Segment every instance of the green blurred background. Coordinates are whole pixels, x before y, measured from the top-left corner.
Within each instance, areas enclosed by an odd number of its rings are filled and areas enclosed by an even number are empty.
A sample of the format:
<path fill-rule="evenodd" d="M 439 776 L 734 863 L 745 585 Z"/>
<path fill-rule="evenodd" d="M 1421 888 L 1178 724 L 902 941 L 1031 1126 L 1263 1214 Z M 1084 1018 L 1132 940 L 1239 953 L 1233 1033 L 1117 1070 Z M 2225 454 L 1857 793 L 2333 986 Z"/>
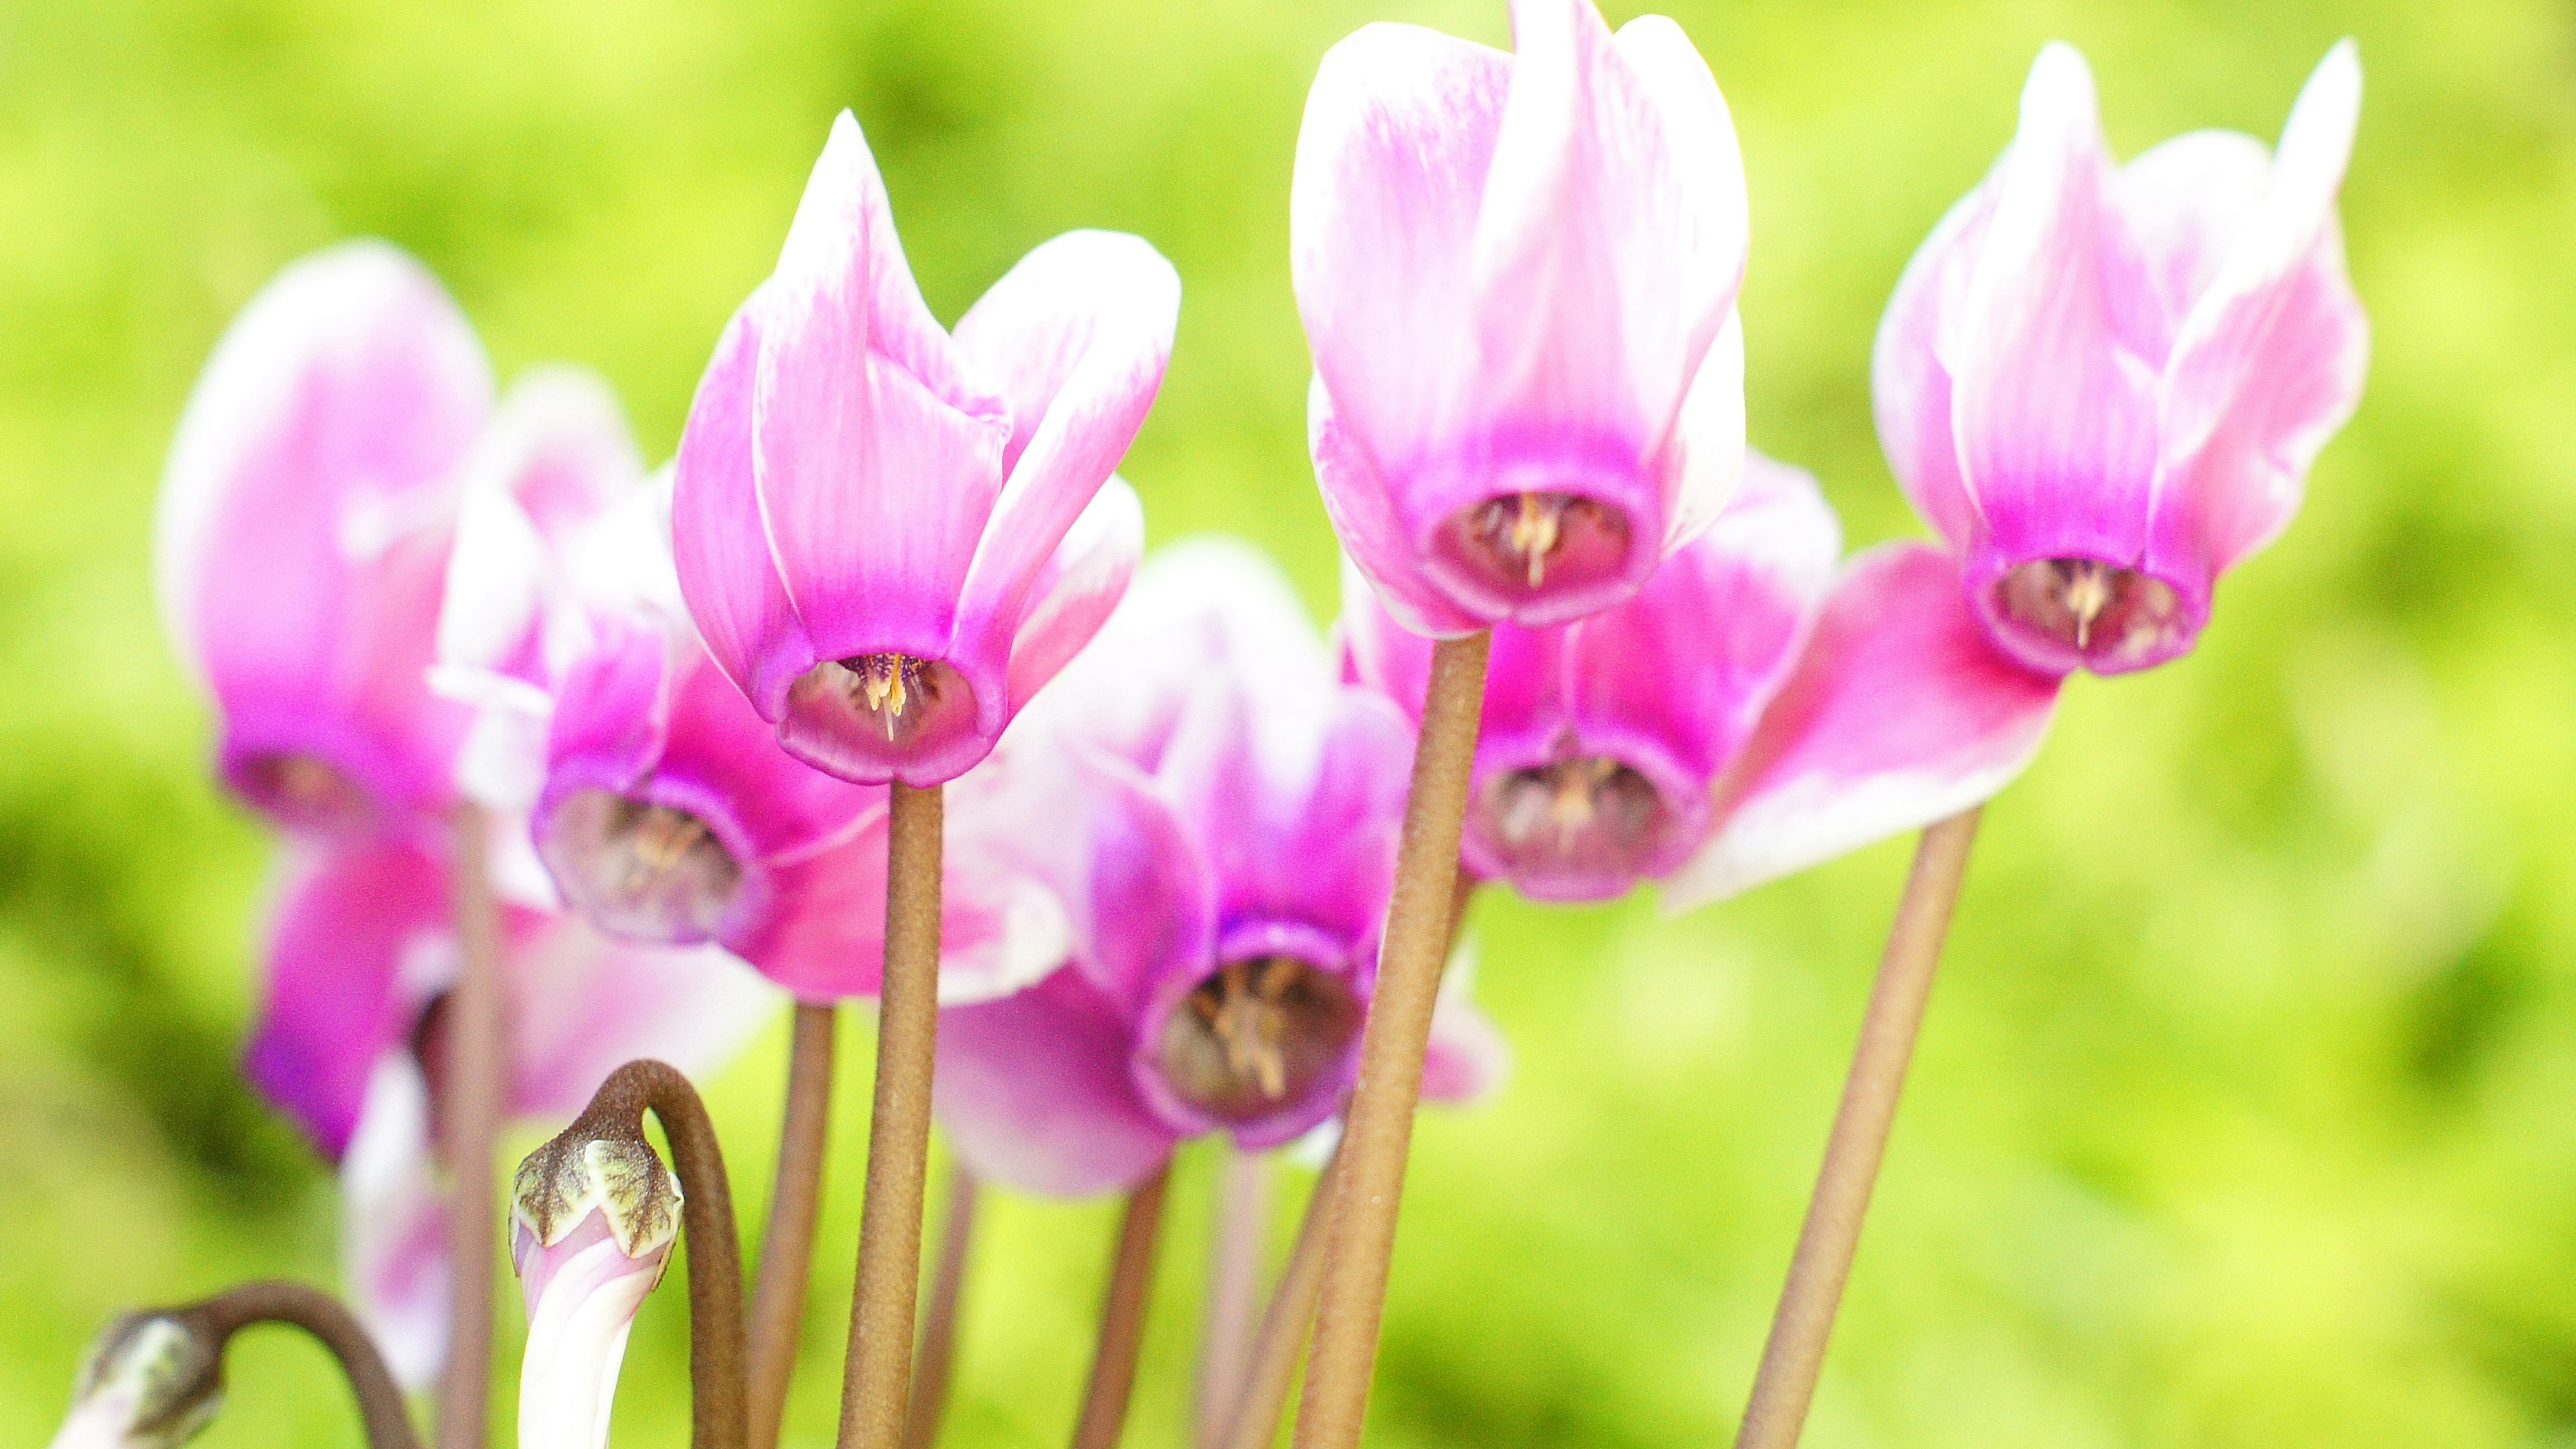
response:
<path fill-rule="evenodd" d="M 2044 757 L 1991 811 L 1809 1436 L 1812 1446 L 2576 1445 L 2576 710 L 2576 493 L 2568 479 L 2576 410 L 2576 16 L 2562 0 L 1958 4 L 1676 4 L 1734 105 L 1754 192 L 1749 391 L 1754 440 L 1819 472 L 1855 544 L 1915 530 L 1873 441 L 1864 367 L 1876 316 L 1910 250 L 2007 138 L 2023 69 L 2050 36 L 2087 50 L 2120 152 L 2209 123 L 2273 136 L 2302 77 L 2339 34 L 2359 34 L 2370 87 L 2343 215 L 2378 341 L 2370 391 L 2286 540 L 2234 577 L 2197 655 L 2141 678 L 2076 681 Z M 250 1014 L 267 841 L 204 775 L 208 722 L 158 631 L 145 559 L 157 467 L 185 392 L 227 318 L 288 258 L 355 233 L 392 237 L 447 278 L 505 368 L 569 357 L 614 379 L 650 452 L 668 452 L 716 328 L 768 265 L 834 110 L 854 107 L 880 155 L 916 271 L 947 319 L 1037 240 L 1076 225 L 1135 229 L 1176 260 L 1188 290 L 1170 382 L 1129 464 L 1158 540 L 1223 527 L 1260 540 L 1328 612 L 1333 546 L 1303 459 L 1304 354 L 1286 278 L 1286 187 L 1304 88 L 1324 47 L 1368 18 L 1406 18 L 1501 43 L 1501 0 L 896 0 L 892 3 L 248 0 L 0 2 L 0 1443 L 45 1441 L 87 1338 L 118 1307 L 198 1294 L 251 1274 L 334 1275 L 331 1178 L 232 1072 Z M 1645 899 L 1579 912 L 1484 901 L 1482 994 L 1519 1051 L 1509 1089 L 1479 1112 L 1428 1116 L 1419 1136 L 1373 1427 L 1379 1445 L 1724 1444 L 1757 1356 L 1907 850 L 1894 842 L 1727 905 L 1668 921 Z M 1071 1423 L 1113 1210 L 1010 1201 L 991 1213 L 970 1292 L 951 1445 L 1045 1443 Z M 828 1442 L 855 1224 L 867 1028 L 853 1022 L 827 1228 L 789 1441 Z M 1181 1168 L 1133 1437 L 1181 1443 L 1214 1162 L 1200 1150 Z M 355 1419 L 306 1346 L 276 1334 L 242 1344 L 216 1447 L 353 1444 Z M 686 1431 L 684 1295 L 648 1305 L 620 1398 L 621 1441 L 677 1445 Z M 712 1084 L 753 1215 L 773 1147 L 783 1028 Z"/>

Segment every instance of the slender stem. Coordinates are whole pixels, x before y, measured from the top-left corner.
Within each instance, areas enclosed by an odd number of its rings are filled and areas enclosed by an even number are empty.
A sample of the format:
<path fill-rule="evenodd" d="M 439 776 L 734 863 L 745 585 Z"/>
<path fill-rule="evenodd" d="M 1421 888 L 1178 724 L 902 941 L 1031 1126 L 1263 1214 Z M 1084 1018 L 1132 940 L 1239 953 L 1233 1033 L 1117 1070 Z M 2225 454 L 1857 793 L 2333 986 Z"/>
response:
<path fill-rule="evenodd" d="M 837 1009 L 833 1005 L 798 1002 L 794 1012 L 790 1063 L 775 1184 L 760 1253 L 751 1306 L 747 1403 L 749 1449 L 776 1449 L 796 1359 L 823 1186 L 836 1041 Z"/>
<path fill-rule="evenodd" d="M 1266 1154 L 1243 1151 L 1227 1140 L 1221 1165 L 1214 1240 L 1205 1306 L 1197 1392 L 1195 1442 L 1203 1449 L 1216 1449 L 1235 1416 L 1256 1329 L 1265 1233 L 1268 1222 L 1268 1164 Z"/>
<path fill-rule="evenodd" d="M 915 1326 L 936 1030 L 936 991 L 940 941 L 943 798 L 939 786 L 921 790 L 898 782 L 891 787 L 887 909 L 877 1062 L 859 1249 L 839 1437 L 840 1449 L 896 1449 L 907 1417 Z"/>
<path fill-rule="evenodd" d="M 1282 1276 L 1263 1315 L 1233 1416 L 1216 1449 L 1267 1449 L 1276 1439 L 1290 1385 L 1313 1318 L 1322 1281 L 1325 1240 L 1333 1210 L 1331 1196 L 1338 1178 L 1339 1151 L 1317 1180 Z"/>
<path fill-rule="evenodd" d="M 933 1272 L 931 1295 L 917 1352 L 904 1440 L 905 1449 L 928 1449 L 937 1442 L 952 1377 L 958 1315 L 980 1194 L 978 1180 L 960 1164 L 952 1168 L 939 1258 Z"/>
<path fill-rule="evenodd" d="M 699 1095 L 683 1074 L 663 1062 L 644 1059 L 628 1062 L 608 1077 L 579 1118 L 549 1146 L 581 1143 L 616 1136 L 642 1140 L 641 1117 L 648 1109 L 661 1122 L 681 1186 L 691 1317 L 692 1449 L 743 1449 L 745 1441 L 743 1296 L 739 1240 L 729 1181 L 718 1140 Z"/>
<path fill-rule="evenodd" d="M 468 805 L 457 810 L 453 825 L 453 907 L 462 960 L 447 1006 L 448 1049 L 439 1114 L 442 1152 L 451 1178 L 446 1221 L 451 1277 L 450 1336 L 438 1418 L 439 1449 L 482 1449 L 487 1432 L 498 1200 L 495 1152 L 507 1060 L 499 908 L 490 881 L 486 816 Z"/>
<path fill-rule="evenodd" d="M 1921 838 L 1886 945 L 1822 1165 L 1736 1443 L 1738 1449 L 1789 1449 L 1797 1443 L 1817 1383 L 1838 1304 L 1846 1283 L 1980 814 L 1975 807 L 1929 827 Z"/>
<path fill-rule="evenodd" d="M 1490 633 L 1437 643 L 1374 991 L 1364 1029 L 1358 1085 L 1348 1111 L 1308 1376 L 1294 1440 L 1299 1449 L 1353 1449 L 1359 1442 L 1375 1360 L 1410 1137 L 1431 1024 L 1455 911 L 1454 893 L 1463 820 L 1483 698 Z"/>
<path fill-rule="evenodd" d="M 1099 1337 L 1082 1407 L 1072 1442 L 1075 1449 L 1114 1449 L 1123 1430 L 1141 1347 L 1155 1252 L 1170 1169 L 1168 1162 L 1130 1194 L 1122 1222 L 1104 1302 Z"/>
<path fill-rule="evenodd" d="M 205 1344 L 218 1374 L 225 1347 L 234 1333 L 250 1325 L 275 1322 L 300 1328 L 324 1346 L 338 1362 L 356 1398 L 370 1449 L 416 1449 L 417 1440 L 406 1412 L 403 1394 L 366 1331 L 337 1299 L 313 1287 L 294 1282 L 264 1281 L 241 1285 L 193 1305 L 148 1315 L 177 1319 Z"/>

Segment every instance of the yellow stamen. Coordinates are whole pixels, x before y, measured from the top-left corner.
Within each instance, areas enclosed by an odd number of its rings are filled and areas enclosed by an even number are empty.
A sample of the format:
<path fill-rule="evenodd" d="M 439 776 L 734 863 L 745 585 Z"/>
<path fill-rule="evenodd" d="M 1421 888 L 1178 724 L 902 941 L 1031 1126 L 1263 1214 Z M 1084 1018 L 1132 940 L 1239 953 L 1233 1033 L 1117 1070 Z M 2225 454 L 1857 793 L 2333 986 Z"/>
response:
<path fill-rule="evenodd" d="M 691 849 L 711 833 L 705 822 L 687 812 L 656 805 L 646 806 L 631 838 L 631 856 L 624 886 L 629 893 L 639 893 L 652 879 L 679 864 Z"/>
<path fill-rule="evenodd" d="M 1280 1003 L 1301 969 L 1295 962 L 1276 957 L 1260 961 L 1227 965 L 1218 976 L 1215 991 L 1194 993 L 1191 1002 L 1224 1047 L 1228 1068 L 1238 1076 L 1252 1080 L 1266 1098 L 1276 1101 L 1286 1094 L 1286 1064 L 1283 1050 L 1286 1022 Z"/>
<path fill-rule="evenodd" d="M 2077 560 L 2064 587 L 2064 602 L 2076 621 L 2076 644 L 2079 649 L 2089 648 L 2089 633 L 2094 622 L 2111 601 L 2113 578 L 2111 570 L 2096 560 Z"/>
<path fill-rule="evenodd" d="M 1543 584 L 1546 556 L 1557 547 L 1560 538 L 1561 508 L 1552 501 L 1543 499 L 1535 493 L 1523 492 L 1517 496 L 1516 510 L 1507 530 L 1510 550 L 1525 556 L 1528 586 L 1536 588 Z"/>

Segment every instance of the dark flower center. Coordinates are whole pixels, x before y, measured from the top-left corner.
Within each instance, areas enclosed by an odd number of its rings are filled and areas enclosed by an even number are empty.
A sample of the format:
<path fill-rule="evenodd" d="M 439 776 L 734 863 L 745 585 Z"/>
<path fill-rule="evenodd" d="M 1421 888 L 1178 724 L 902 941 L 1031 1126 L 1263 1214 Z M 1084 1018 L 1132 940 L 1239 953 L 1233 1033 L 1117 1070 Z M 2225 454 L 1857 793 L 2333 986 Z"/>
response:
<path fill-rule="evenodd" d="M 1489 498 L 1454 515 L 1444 527 L 1456 556 L 1489 584 L 1524 593 L 1543 589 L 1552 571 L 1561 578 L 1583 584 L 1616 572 L 1624 564 L 1630 543 L 1630 523 L 1624 512 L 1585 496 L 1549 491 L 1526 491 Z"/>
<path fill-rule="evenodd" d="M 689 811 L 604 790 L 584 790 L 572 794 L 552 811 L 539 847 L 567 902 L 603 931 L 635 939 L 669 943 L 699 942 L 714 937 L 743 885 L 742 867 L 705 820 Z"/>
<path fill-rule="evenodd" d="M 792 686 L 791 705 L 837 714 L 845 724 L 882 734 L 887 744 L 900 747 L 912 743 L 950 697 L 971 700 L 972 692 L 954 668 L 943 661 L 899 653 L 872 653 L 818 663 Z"/>
<path fill-rule="evenodd" d="M 1672 816 L 1656 787 L 1635 768 L 1608 756 L 1576 755 L 1503 774 L 1490 782 L 1479 803 L 1481 832 L 1511 864 L 1515 875 L 1543 876 L 1571 871 L 1593 874 L 1632 874 L 1639 871 L 1661 843 Z"/>
<path fill-rule="evenodd" d="M 2152 575 L 2086 558 L 2059 558 L 2029 562 L 2010 569 L 1994 586 L 1997 609 L 2015 626 L 2065 646 L 2087 661 L 2116 664 L 2144 656 L 2165 646 L 2181 626 L 2178 597 L 2170 586 Z"/>
<path fill-rule="evenodd" d="M 318 756 L 292 751 L 257 755 L 245 761 L 241 767 L 243 780 L 253 801 L 292 825 L 323 826 L 352 822 L 363 817 L 367 808 L 366 794 L 356 781 L 336 766 Z"/>
<path fill-rule="evenodd" d="M 1336 1066 L 1360 1030 L 1363 1011 L 1342 979 L 1286 956 L 1267 956 L 1229 964 L 1196 987 L 1164 1023 L 1156 1063 L 1175 1094 L 1194 1107 L 1227 1122 L 1251 1122 L 1312 1091 Z"/>

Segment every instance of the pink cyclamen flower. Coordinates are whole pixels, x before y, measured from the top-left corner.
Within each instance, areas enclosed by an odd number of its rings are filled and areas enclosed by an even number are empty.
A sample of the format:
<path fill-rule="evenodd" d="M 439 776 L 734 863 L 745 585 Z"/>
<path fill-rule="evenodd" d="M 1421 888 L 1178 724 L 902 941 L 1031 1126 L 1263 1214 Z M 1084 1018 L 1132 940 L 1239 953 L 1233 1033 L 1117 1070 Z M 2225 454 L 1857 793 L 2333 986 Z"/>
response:
<path fill-rule="evenodd" d="M 635 1316 L 664 1271 L 681 1226 L 682 1184 L 641 1139 L 630 1141 L 593 1140 L 562 1161 L 539 1154 L 522 1164 L 512 1197 L 512 1254 L 529 1320 L 521 1373 L 518 1442 L 529 1449 L 603 1449 L 609 1437 L 615 1390 Z"/>
<path fill-rule="evenodd" d="M 1142 523 L 1132 491 L 1111 476 L 1161 385 L 1180 296 L 1172 267 L 1140 238 L 1101 232 L 1069 232 L 1032 250 L 947 333 L 924 306 L 900 247 L 883 183 L 855 120 L 842 113 L 817 164 L 774 273 L 733 318 L 700 385 L 680 448 L 674 518 L 680 584 L 710 653 L 793 754 L 846 780 L 928 786 L 954 779 L 985 756 L 1015 713 L 1091 636 L 1123 590 L 1142 545 Z"/>
<path fill-rule="evenodd" d="M 413 259 L 380 242 L 336 246 L 290 265 L 247 306 L 214 352 L 182 418 L 168 463 L 156 528 L 156 577 L 170 635 L 212 695 L 221 718 L 219 772 L 236 794 L 287 826 L 325 829 L 427 830 L 452 798 L 452 764 L 467 714 L 430 694 L 423 681 L 452 531 L 459 469 L 490 413 L 494 381 L 479 341 L 438 282 Z"/>
<path fill-rule="evenodd" d="M 444 1351 L 447 1304 L 446 1237 L 438 1195 L 436 1089 L 445 1054 L 442 1000 L 459 964 L 446 865 L 410 842 L 361 839 L 292 852 L 272 926 L 263 1018 L 246 1052 L 245 1071 L 254 1086 L 297 1120 L 341 1172 L 345 1266 L 354 1306 L 403 1382 L 420 1387 L 433 1380 Z M 611 1071 L 634 1057 L 655 1056 L 692 1071 L 718 1065 L 775 1007 L 776 995 L 719 952 L 640 948 L 612 941 L 575 918 L 508 901 L 504 915 L 511 1072 L 505 1107 L 514 1118 L 563 1119 L 578 1113 Z"/>
<path fill-rule="evenodd" d="M 794 759 L 706 652 L 681 603 L 672 562 L 667 479 L 623 478 L 584 499 L 550 508 L 522 470 L 493 468 L 469 492 L 441 627 L 440 687 L 479 704 L 472 788 L 486 806 L 529 816 L 535 851 L 563 901 L 602 930 L 633 941 L 682 945 L 716 941 L 803 999 L 828 1001 L 877 991 L 885 913 L 888 787 L 843 781 Z M 1008 994 L 1060 961 L 1066 940 L 1061 905 L 1026 872 L 1012 869 L 1014 843 L 977 826 L 1020 828 L 972 808 L 973 780 L 962 782 L 944 904 L 943 998 L 958 1001 Z M 556 428 L 525 428 L 522 435 L 576 434 L 596 402 L 561 407 Z"/>
<path fill-rule="evenodd" d="M 1017 996 L 943 1012 L 935 1103 L 959 1156 L 983 1175 L 1038 1193 L 1077 1196 L 1132 1185 L 1165 1160 L 1178 1140 L 1224 1130 L 1249 1149 L 1286 1143 L 1337 1113 L 1353 1079 L 1410 767 L 1410 731 L 1385 699 L 1333 682 L 1328 658 L 1292 595 L 1263 558 L 1239 546 L 1209 540 L 1159 555 L 1096 642 L 1004 742 L 990 768 L 1014 783 L 1017 818 L 1042 821 L 1064 850 L 1058 873 L 1075 924 L 1073 961 Z M 1453 1038 L 1469 1056 L 1446 1073 L 1464 1091 L 1482 1084 L 1492 1036 L 1469 1021 Z"/>
<path fill-rule="evenodd" d="M 2025 670 L 1987 646 L 1958 596 L 1955 570 L 1936 548 L 1903 544 L 1864 555 L 1837 581 L 1838 523 L 1805 472 L 1749 454 L 1742 493 L 1631 600 L 1567 626 L 1496 629 L 1462 851 L 1466 868 L 1543 900 L 1602 900 L 1623 894 L 1643 879 L 1660 880 L 1676 905 L 1732 892 L 1982 801 L 2017 773 L 2041 744 L 2058 690 L 2055 678 Z M 1429 676 L 1431 644 L 1398 627 L 1362 586 L 1346 587 L 1344 671 L 1418 713 Z"/>
<path fill-rule="evenodd" d="M 1310 396 L 1310 443 L 1324 499 L 1350 557 L 1406 629 L 1451 637 L 1505 621 L 1534 626 L 1566 622 L 1633 595 L 1667 554 L 1704 527 L 1734 487 L 1743 449 L 1742 342 L 1736 304 L 1747 248 L 1745 180 L 1728 109 L 1704 61 L 1670 19 L 1643 16 L 1612 34 L 1591 0 L 1513 0 L 1514 55 L 1409 25 L 1368 25 L 1328 52 L 1311 92 L 1298 145 L 1291 205 L 1293 282 L 1317 370 Z"/>
<path fill-rule="evenodd" d="M 2175 138 L 2116 168 L 2104 147 L 2090 72 L 2075 50 L 2058 43 L 2042 51 L 2023 93 L 2019 131 L 1990 176 L 1942 220 L 1906 270 L 1878 334 L 1873 377 L 1880 433 L 1897 475 L 1919 511 L 1960 553 L 1967 600 L 1998 645 L 2038 670 L 2114 673 L 2148 667 L 2189 651 L 2207 620 L 2217 576 L 2278 536 L 2296 512 L 2311 461 L 2356 406 L 2367 362 L 2368 324 L 2347 277 L 2335 204 L 2357 121 L 2362 76 L 2349 40 L 2330 51 L 2294 105 L 2276 154 L 2239 132 L 2201 131 Z"/>

